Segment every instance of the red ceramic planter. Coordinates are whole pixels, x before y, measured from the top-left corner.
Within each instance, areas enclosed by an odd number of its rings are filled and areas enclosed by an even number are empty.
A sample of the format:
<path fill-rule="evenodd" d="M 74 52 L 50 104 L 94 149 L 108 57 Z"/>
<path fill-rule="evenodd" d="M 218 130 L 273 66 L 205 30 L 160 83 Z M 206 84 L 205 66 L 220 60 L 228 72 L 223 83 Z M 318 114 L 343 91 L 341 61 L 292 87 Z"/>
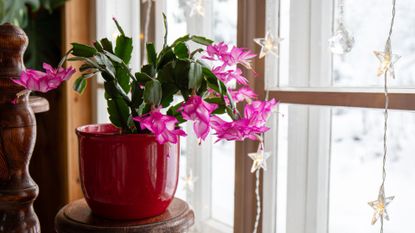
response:
<path fill-rule="evenodd" d="M 100 216 L 113 219 L 140 219 L 155 216 L 164 212 L 172 200 L 177 187 L 179 171 L 179 144 L 170 144 L 158 145 L 153 135 L 135 134 L 121 134 L 117 128 L 110 124 L 103 124 L 99 125 L 90 125 L 79 127 L 76 131 L 79 141 L 79 158 L 81 183 L 83 192 L 86 200 L 93 213 Z"/>

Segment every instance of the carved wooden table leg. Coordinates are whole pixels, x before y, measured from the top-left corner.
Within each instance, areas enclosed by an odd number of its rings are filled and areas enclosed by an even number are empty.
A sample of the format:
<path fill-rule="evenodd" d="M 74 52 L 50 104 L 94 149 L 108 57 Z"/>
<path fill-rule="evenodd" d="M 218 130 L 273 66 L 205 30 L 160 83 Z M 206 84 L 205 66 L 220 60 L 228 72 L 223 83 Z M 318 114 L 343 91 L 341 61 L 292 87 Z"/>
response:
<path fill-rule="evenodd" d="M 28 171 L 29 162 L 33 151 L 36 138 L 36 123 L 34 114 L 29 104 L 28 94 L 26 94 L 19 98 L 18 102 L 14 104 L 12 102 L 15 98 L 17 93 L 24 89 L 13 83 L 10 79 L 18 77 L 24 66 L 22 58 L 28 42 L 27 36 L 21 29 L 8 24 L 0 25 L 0 232 L 12 232 L 21 233 L 26 232 L 35 233 L 40 232 L 39 221 L 33 209 L 33 203 L 38 194 L 38 187 L 31 178 Z"/>

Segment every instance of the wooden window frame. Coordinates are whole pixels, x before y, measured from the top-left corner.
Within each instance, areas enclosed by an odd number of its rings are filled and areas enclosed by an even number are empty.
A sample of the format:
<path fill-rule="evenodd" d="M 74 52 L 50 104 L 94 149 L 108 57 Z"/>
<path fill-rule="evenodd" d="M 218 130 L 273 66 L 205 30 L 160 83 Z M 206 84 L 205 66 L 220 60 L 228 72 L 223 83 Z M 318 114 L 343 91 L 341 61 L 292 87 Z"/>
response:
<path fill-rule="evenodd" d="M 287 192 L 291 195 L 305 191 L 298 197 L 303 203 L 291 205 L 289 210 L 285 210 L 286 217 L 285 222 L 292 222 L 283 233 L 322 232 L 327 232 L 327 211 L 318 208 L 328 209 L 328 175 L 323 175 L 327 179 L 321 180 L 314 179 L 321 170 L 328 171 L 329 148 L 323 148 L 320 143 L 312 141 L 317 136 L 322 140 L 329 135 L 311 135 L 310 132 L 316 131 L 317 127 L 324 127 L 319 131 L 331 131 L 323 129 L 331 122 L 331 110 L 327 108 L 313 108 L 297 107 L 295 105 L 364 108 L 383 109 L 385 98 L 382 88 L 324 88 L 331 85 L 329 71 L 331 64 L 319 48 L 313 48 L 309 46 L 319 40 L 325 41 L 330 25 L 320 25 L 332 21 L 322 17 L 333 17 L 329 14 L 320 14 L 332 9 L 332 2 L 323 4 L 321 0 L 312 1 L 306 0 L 302 1 L 291 1 L 291 7 L 299 9 L 290 18 L 300 18 L 293 28 L 296 39 L 303 42 L 301 48 L 290 48 L 290 87 L 280 87 L 275 76 L 278 72 L 279 66 L 271 66 L 260 67 L 260 70 L 266 70 L 266 85 L 265 89 L 269 91 L 270 98 L 275 98 L 284 104 L 290 104 L 293 109 L 289 114 L 296 115 L 292 120 L 298 126 L 294 131 L 299 132 L 303 129 L 305 137 L 300 140 L 308 145 L 302 151 L 295 151 L 299 148 L 291 148 L 290 158 L 292 163 L 296 163 L 296 167 L 286 168 L 296 170 L 296 175 L 304 177 L 304 179 L 294 180 L 295 184 L 287 185 Z M 277 156 L 278 147 L 277 143 L 268 143 L 267 149 L 274 152 L 274 156 L 268 160 L 268 171 L 264 174 L 263 197 L 264 201 L 263 210 L 263 232 L 276 232 L 277 228 L 276 224 L 277 212 L 277 199 L 276 195 L 278 182 L 277 175 L 278 161 Z M 415 89 L 390 88 L 389 95 L 389 108 L 395 110 L 415 110 Z M 258 25 L 278 33 L 278 25 L 280 14 L 275 12 L 279 7 L 279 1 L 266 0 L 268 16 L 267 24 L 269 20 L 274 25 Z M 270 131 L 266 136 L 266 142 L 278 142 L 278 116 L 274 116 L 270 121 Z M 266 57 L 266 64 L 276 64 L 275 58 Z M 305 8 L 309 6 L 311 10 L 295 15 Z M 294 69 L 297 64 L 302 63 L 301 69 Z M 298 186 L 314 190 L 298 190 Z M 303 217 L 298 218 L 294 213 L 302 213 Z M 303 33 L 307 32 L 298 39 L 298 33 Z M 322 88 L 308 87 L 310 86 L 322 86 Z M 288 136 L 288 140 L 298 140 Z M 300 49 L 307 50 L 302 54 Z M 323 117 L 325 123 L 320 124 Z M 289 188 L 296 185 L 295 190 Z M 296 156 L 303 153 L 303 157 Z M 302 24 L 308 24 L 305 28 Z M 323 28 L 318 30 L 317 26 Z"/>
<path fill-rule="evenodd" d="M 235 196 L 234 233 L 251 233 L 255 224 L 256 210 L 255 183 L 255 175 L 250 172 L 252 161 L 247 154 L 257 150 L 257 142 L 247 141 L 236 143 L 235 176 Z M 258 53 L 258 47 L 254 44 L 253 39 L 265 36 L 265 0 L 238 0 L 237 46 L 248 48 Z M 254 75 L 247 76 L 252 89 L 258 93 L 260 98 L 264 98 L 265 94 L 264 89 L 264 79 L 260 77 L 254 77 Z M 252 64 L 257 73 L 264 74 L 264 60 L 255 59 Z M 259 232 L 262 232 L 262 227 L 260 223 Z"/>

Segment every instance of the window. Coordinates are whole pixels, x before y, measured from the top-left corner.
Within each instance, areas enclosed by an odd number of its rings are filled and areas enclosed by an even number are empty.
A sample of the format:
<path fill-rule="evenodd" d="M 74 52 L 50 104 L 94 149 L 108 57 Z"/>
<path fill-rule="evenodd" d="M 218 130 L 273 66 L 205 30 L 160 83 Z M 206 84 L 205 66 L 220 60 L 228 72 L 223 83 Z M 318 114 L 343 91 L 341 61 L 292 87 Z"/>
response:
<path fill-rule="evenodd" d="M 294 1 L 286 0 L 266 0 L 267 15 L 265 29 L 285 39 L 280 44 L 280 58 L 267 57 L 265 62 L 266 78 L 266 89 L 270 90 L 270 96 L 278 98 L 282 103 L 270 123 L 272 129 L 266 136 L 267 148 L 274 153 L 268 161 L 269 169 L 264 176 L 264 199 L 263 232 L 286 233 L 314 233 L 378 232 L 378 226 L 372 228 L 370 221 L 373 213 L 367 202 L 375 199 L 381 180 L 381 171 L 383 124 L 382 110 L 384 103 L 382 88 L 383 78 L 375 77 L 378 61 L 371 51 L 383 49 L 390 19 L 391 1 L 371 1 L 344 0 L 345 20 L 347 28 L 353 32 L 356 41 L 353 50 L 345 55 L 331 55 L 327 43 L 335 27 L 337 1 L 309 0 Z M 414 148 L 409 142 L 414 140 L 409 132 L 414 125 L 414 111 L 413 67 L 409 65 L 415 52 L 412 43 L 415 32 L 407 29 L 414 25 L 413 15 L 409 13 L 415 6 L 412 1 L 404 0 L 397 3 L 397 19 L 393 37 L 394 52 L 403 56 L 396 65 L 397 79 L 391 80 L 390 101 L 392 110 L 389 119 L 389 146 L 390 150 L 388 164 L 387 193 L 396 196 L 389 209 L 391 220 L 385 224 L 385 230 L 393 232 L 404 232 L 411 227 L 411 217 L 409 195 L 413 190 L 408 184 L 412 182 L 415 174 L 409 167 L 414 165 L 410 153 Z"/>
<path fill-rule="evenodd" d="M 234 190 L 235 160 L 234 143 L 230 142 L 222 142 L 214 143 L 215 139 L 211 136 L 200 146 L 192 134 L 192 126 L 190 123 L 187 127 L 187 133 L 192 136 L 182 139 L 182 144 L 186 144 L 186 152 L 181 155 L 181 177 L 187 176 L 191 173 L 193 177 L 197 178 L 193 190 L 183 187 L 184 183 L 182 179 L 179 183 L 179 192 L 178 196 L 186 200 L 194 207 L 196 216 L 196 223 L 194 229 L 198 232 L 216 232 L 220 233 L 224 232 L 233 232 Z M 157 1 L 158 8 L 156 14 L 162 10 L 166 12 L 169 25 L 169 34 L 168 41 L 171 42 L 178 37 L 186 33 L 205 36 L 216 41 L 224 41 L 236 44 L 236 24 L 237 0 L 213 1 L 200 1 L 203 6 L 202 15 L 200 15 L 189 5 L 189 1 L 173 0 L 168 1 Z M 161 22 L 155 28 L 162 28 Z M 157 32 L 163 32 L 157 29 Z M 155 38 L 161 38 L 159 35 Z"/>
<path fill-rule="evenodd" d="M 180 178 L 176 196 L 189 202 L 193 207 L 197 217 L 193 232 L 220 233 L 228 233 L 233 232 L 234 217 L 235 169 L 235 144 L 231 142 L 222 142 L 214 143 L 216 139 L 210 135 L 200 147 L 197 141 L 193 135 L 192 124 L 183 125 L 189 136 L 181 139 Z M 163 41 L 164 29 L 161 14 L 166 13 L 169 27 L 168 42 L 170 43 L 179 37 L 187 33 L 204 36 L 215 40 L 236 44 L 237 0 L 223 0 L 201 1 L 203 5 L 202 15 L 192 11 L 190 1 L 180 0 L 157 0 L 152 3 L 152 11 L 151 18 L 154 29 L 150 29 L 149 38 L 155 38 L 156 48 L 161 49 Z M 97 7 L 97 38 L 106 36 L 112 38 L 116 30 L 111 20 L 113 16 L 117 17 L 121 24 L 125 25 L 126 33 L 133 36 L 135 49 L 134 59 L 131 63 L 133 70 L 138 70 L 140 66 L 140 49 L 136 47 L 140 42 L 140 35 L 143 31 L 138 29 L 142 28 L 146 17 L 147 3 L 138 4 L 142 1 L 130 0 L 114 1 L 96 1 Z M 107 113 L 102 98 L 97 98 L 97 116 L 98 122 L 108 122 Z M 194 183 L 193 188 L 187 185 L 185 180 L 191 173 Z M 103 89 L 102 84 L 97 82 L 97 96 L 103 95 Z M 141 12 L 141 18 L 133 18 Z"/>

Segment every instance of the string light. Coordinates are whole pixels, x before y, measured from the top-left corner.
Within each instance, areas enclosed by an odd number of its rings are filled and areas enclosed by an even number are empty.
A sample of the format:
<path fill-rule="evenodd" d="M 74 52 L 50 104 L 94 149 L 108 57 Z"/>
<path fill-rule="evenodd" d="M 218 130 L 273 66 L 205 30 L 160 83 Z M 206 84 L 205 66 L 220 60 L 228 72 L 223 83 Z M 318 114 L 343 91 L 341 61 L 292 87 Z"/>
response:
<path fill-rule="evenodd" d="M 266 160 L 270 157 L 270 153 L 266 152 L 264 152 L 263 144 L 262 142 L 259 144 L 258 151 L 254 153 L 249 153 L 248 155 L 253 161 L 253 163 L 251 169 L 251 173 L 253 173 L 262 168 L 265 172 L 266 170 Z"/>
<path fill-rule="evenodd" d="M 205 14 L 205 12 L 203 0 L 188 0 L 186 4 L 187 4 L 190 10 L 189 17 L 192 17 L 196 15 L 201 16 L 203 17 Z"/>
<path fill-rule="evenodd" d="M 261 206 L 260 185 L 260 173 L 261 167 L 265 172 L 267 167 L 266 164 L 266 160 L 270 157 L 270 153 L 264 151 L 265 147 L 264 146 L 264 134 L 260 135 L 262 136 L 258 136 L 258 138 L 260 142 L 258 146 L 258 149 L 256 153 L 249 153 L 248 155 L 253 161 L 253 163 L 251 169 L 251 173 L 255 172 L 256 180 L 255 190 L 256 200 L 256 206 L 257 208 L 255 221 L 254 226 L 253 233 L 257 233 L 260 220 L 261 212 Z M 265 100 L 268 101 L 269 97 L 269 92 L 267 89 L 265 97 Z"/>
<path fill-rule="evenodd" d="M 265 38 L 255 38 L 254 41 L 256 43 L 260 46 L 261 46 L 261 49 L 259 57 L 260 59 L 266 56 L 270 53 L 277 57 L 278 57 L 279 49 L 279 43 L 284 39 L 280 38 L 274 38 L 272 34 L 269 32 L 267 32 Z"/>
<path fill-rule="evenodd" d="M 376 57 L 380 60 L 381 63 L 378 69 L 377 74 L 379 76 L 383 74 L 384 76 L 384 93 L 385 97 L 384 118 L 384 127 L 383 144 L 384 150 L 382 168 L 382 182 L 379 191 L 377 200 L 367 203 L 375 210 L 374 214 L 372 218 L 372 224 L 376 223 L 379 218 L 380 220 L 380 233 L 383 233 L 384 223 L 384 219 L 389 220 L 389 217 L 387 211 L 387 207 L 394 198 L 395 196 L 385 197 L 385 184 L 387 172 L 386 171 L 386 164 L 388 153 L 387 141 L 388 125 L 388 110 L 389 106 L 388 83 L 388 77 L 395 77 L 393 66 L 395 62 L 399 59 L 399 56 L 392 53 L 391 44 L 391 40 L 395 17 L 396 11 L 396 0 L 392 0 L 392 16 L 391 20 L 389 33 L 387 39 L 384 52 L 375 52 Z"/>
<path fill-rule="evenodd" d="M 400 58 L 401 56 L 392 53 L 391 48 L 390 41 L 388 41 L 383 52 L 378 51 L 374 51 L 375 56 L 379 59 L 380 63 L 380 64 L 377 71 L 377 76 L 381 76 L 385 74 L 389 76 L 390 77 L 395 78 L 394 65 Z"/>
<path fill-rule="evenodd" d="M 374 210 L 375 211 L 373 215 L 371 224 L 374 225 L 380 217 L 380 220 L 383 221 L 383 219 L 389 220 L 389 218 L 386 207 L 387 207 L 394 198 L 394 196 L 389 197 L 385 197 L 384 192 L 384 190 L 380 190 L 379 195 L 377 200 L 373 201 L 368 203 Z"/>
<path fill-rule="evenodd" d="M 181 177 L 181 181 L 182 180 L 184 185 L 183 187 L 191 192 L 195 191 L 194 190 L 194 186 L 196 182 L 198 179 L 198 177 L 194 177 L 192 171 L 192 169 L 189 169 L 187 176 Z"/>
<path fill-rule="evenodd" d="M 336 22 L 337 20 L 337 29 L 336 29 L 334 34 L 329 40 L 329 47 L 331 52 L 335 54 L 343 54 L 347 53 L 351 51 L 354 45 L 355 41 L 353 36 L 347 29 L 345 25 L 344 14 L 344 1 L 342 0 L 338 0 L 338 9 L 339 13 Z"/>
<path fill-rule="evenodd" d="M 256 153 L 249 153 L 248 155 L 253 161 L 253 163 L 251 169 L 251 173 L 255 172 L 256 178 L 256 186 L 255 190 L 257 205 L 257 210 L 253 233 L 257 233 L 260 218 L 261 214 L 261 209 L 260 188 L 260 173 L 261 167 L 265 172 L 266 168 L 266 160 L 270 157 L 270 153 L 264 151 L 263 136 L 263 135 L 259 138 L 260 142 Z"/>

